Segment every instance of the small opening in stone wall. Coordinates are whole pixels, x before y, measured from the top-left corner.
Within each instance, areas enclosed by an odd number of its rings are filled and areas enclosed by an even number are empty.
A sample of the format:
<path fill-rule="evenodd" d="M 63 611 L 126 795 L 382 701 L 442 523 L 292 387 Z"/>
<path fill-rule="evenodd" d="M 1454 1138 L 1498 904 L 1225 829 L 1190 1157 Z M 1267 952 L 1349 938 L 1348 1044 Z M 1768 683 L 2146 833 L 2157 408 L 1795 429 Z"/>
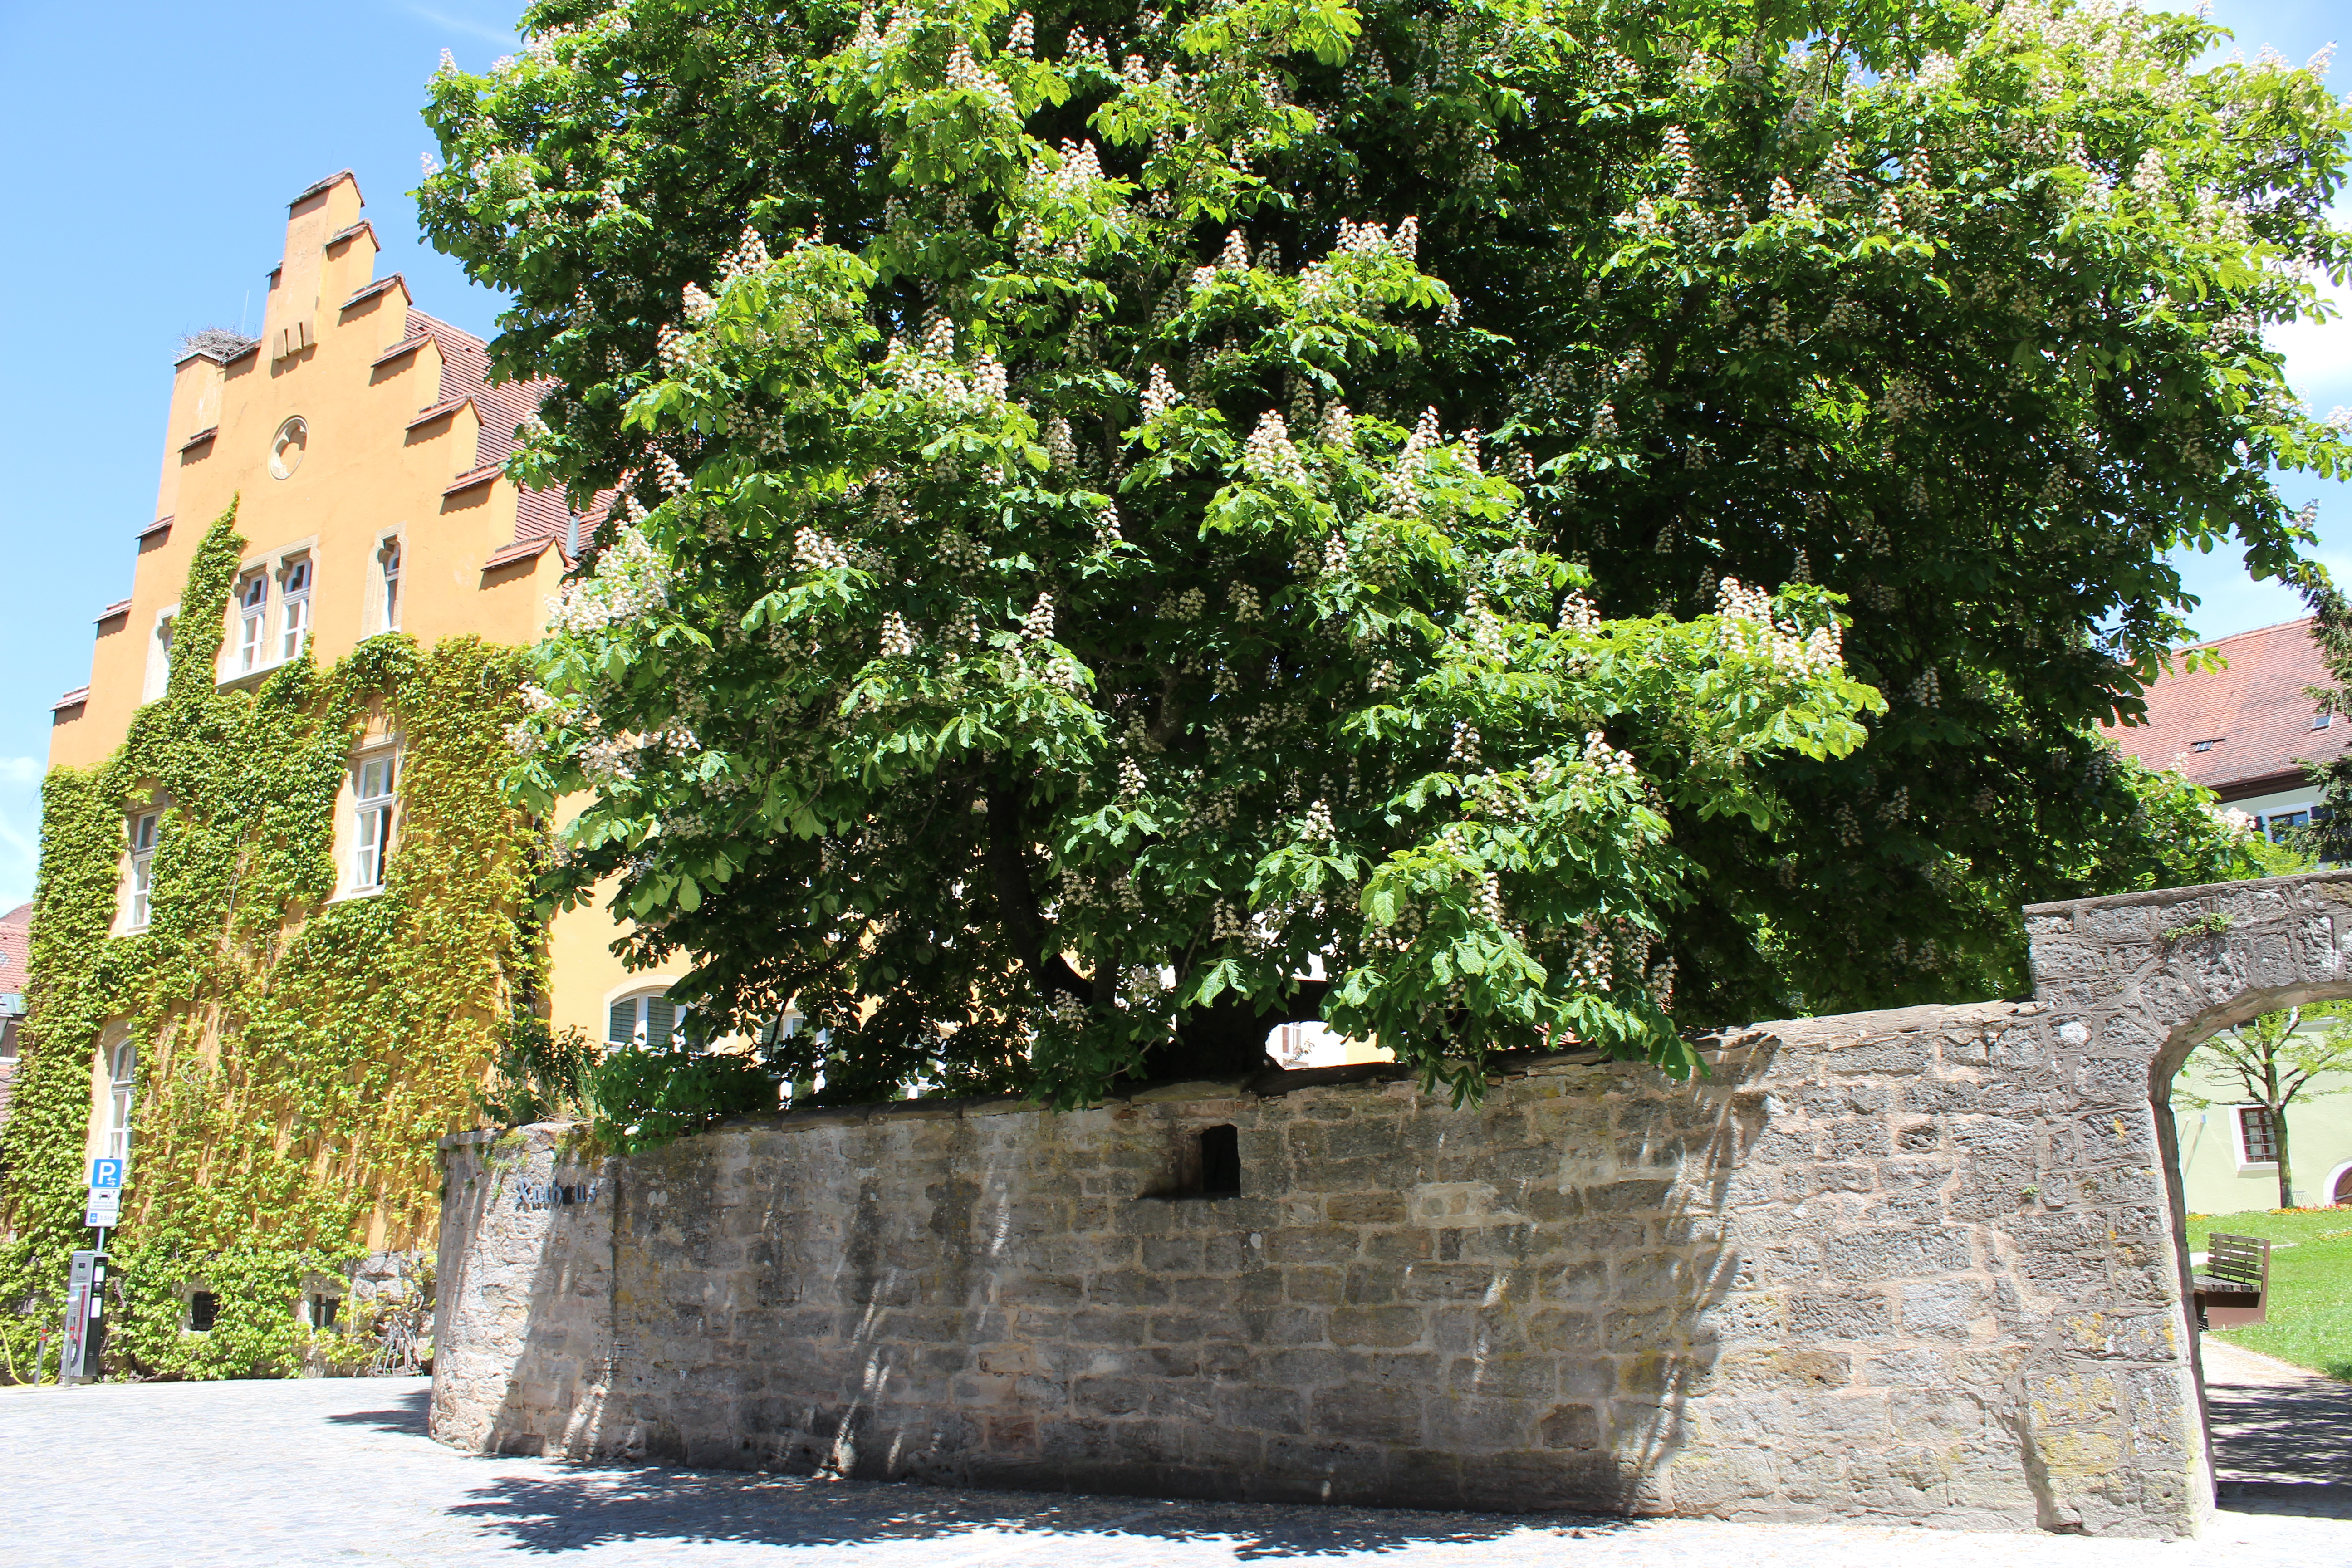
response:
<path fill-rule="evenodd" d="M 201 1289 L 192 1292 L 189 1298 L 189 1330 L 198 1332 L 210 1332 L 215 1325 L 219 1300 L 214 1291 Z"/>
<path fill-rule="evenodd" d="M 1230 1124 L 1203 1128 L 1200 1133 L 1200 1194 L 1206 1196 L 1238 1195 L 1241 1190 L 1241 1165 L 1236 1126 Z"/>
<path fill-rule="evenodd" d="M 1237 1196 L 1241 1192 L 1241 1166 L 1238 1131 L 1234 1125 L 1226 1124 L 1192 1130 L 1170 1129 L 1174 1135 L 1161 1184 L 1139 1195 L 1143 1199 L 1173 1201 L 1210 1199 Z"/>

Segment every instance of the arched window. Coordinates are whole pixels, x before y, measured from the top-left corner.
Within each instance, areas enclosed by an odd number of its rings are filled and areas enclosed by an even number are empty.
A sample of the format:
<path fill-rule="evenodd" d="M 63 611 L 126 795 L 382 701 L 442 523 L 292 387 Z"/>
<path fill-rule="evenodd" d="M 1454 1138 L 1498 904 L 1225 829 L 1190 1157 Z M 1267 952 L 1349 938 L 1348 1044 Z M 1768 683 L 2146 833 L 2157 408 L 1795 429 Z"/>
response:
<path fill-rule="evenodd" d="M 113 1046 L 109 1060 L 110 1079 L 109 1113 L 105 1140 L 105 1156 L 128 1163 L 135 1092 L 136 1047 L 126 1039 Z"/>
<path fill-rule="evenodd" d="M 672 1003 L 665 988 L 653 988 L 615 998 L 608 1007 L 607 1048 L 635 1045 L 656 1050 L 685 1043 L 688 1010 Z"/>
<path fill-rule="evenodd" d="M 266 622 L 270 580 L 266 571 L 256 570 L 240 580 L 235 593 L 235 616 L 238 627 L 236 638 L 236 666 L 238 674 L 249 673 L 265 667 L 267 654 Z"/>
<path fill-rule="evenodd" d="M 395 536 L 385 541 L 379 548 L 378 558 L 381 629 L 387 632 L 399 630 L 400 625 L 400 595 L 403 548 L 402 540 Z"/>
<path fill-rule="evenodd" d="M 135 931 L 144 930 L 150 922 L 153 888 L 153 862 L 160 828 L 161 810 L 151 810 L 133 816 L 129 826 L 130 866 L 129 901 L 127 914 L 128 929 Z"/>

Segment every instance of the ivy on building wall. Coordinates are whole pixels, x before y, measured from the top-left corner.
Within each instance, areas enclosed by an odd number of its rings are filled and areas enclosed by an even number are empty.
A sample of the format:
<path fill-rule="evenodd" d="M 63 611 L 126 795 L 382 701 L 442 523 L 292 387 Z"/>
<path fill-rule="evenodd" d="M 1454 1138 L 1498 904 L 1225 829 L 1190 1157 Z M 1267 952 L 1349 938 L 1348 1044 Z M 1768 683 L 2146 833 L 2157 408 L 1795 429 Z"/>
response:
<path fill-rule="evenodd" d="M 35 1334 L 55 1325 L 70 1251 L 91 1241 L 80 1224 L 94 1063 L 111 1026 L 123 1025 L 138 1050 L 131 1167 L 113 1254 L 107 1353 L 111 1367 L 144 1374 L 205 1377 L 291 1372 L 301 1364 L 308 1339 L 296 1308 L 310 1277 L 338 1275 L 362 1252 L 430 1246 L 437 1205 L 436 1137 L 469 1121 L 473 1096 L 517 1006 L 541 992 L 545 954 L 530 921 L 532 828 L 499 791 L 522 669 L 519 652 L 461 637 L 424 648 L 398 633 L 372 637 L 330 668 L 304 655 L 250 689 L 219 689 L 215 671 L 243 547 L 231 505 L 202 541 L 187 577 L 165 697 L 139 710 L 121 748 L 95 768 L 53 768 L 45 784 L 42 857 L 32 930 L 32 1004 L 0 1181 L 8 1236 L 0 1254 L 0 1329 L 20 1365 Z M 381 893 L 337 898 L 336 812 L 356 748 L 372 733 L 400 736 L 396 837 Z M 163 803 L 148 925 L 116 935 L 127 817 L 152 799 Z M 186 1302 L 201 1289 L 217 1303 L 209 1332 L 189 1331 Z"/>

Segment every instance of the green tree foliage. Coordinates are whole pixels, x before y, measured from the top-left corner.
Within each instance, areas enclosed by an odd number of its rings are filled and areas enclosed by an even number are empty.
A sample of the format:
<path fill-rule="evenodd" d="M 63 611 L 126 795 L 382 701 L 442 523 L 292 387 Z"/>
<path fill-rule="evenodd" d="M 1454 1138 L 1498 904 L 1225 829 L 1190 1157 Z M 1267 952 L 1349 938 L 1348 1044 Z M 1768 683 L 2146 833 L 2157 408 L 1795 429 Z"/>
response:
<path fill-rule="evenodd" d="M 199 543 L 183 594 L 166 696 L 138 710 L 122 747 L 92 769 L 54 768 L 46 778 L 30 1015 L 0 1173 L 0 1333 L 26 1367 L 35 1335 L 54 1330 L 70 1251 L 94 1239 L 80 1225 L 93 1060 L 114 1024 L 137 1051 L 131 1160 L 107 1313 L 109 1362 L 150 1375 L 244 1375 L 298 1370 L 308 1337 L 295 1310 L 308 1274 L 334 1273 L 368 1247 L 428 1238 L 437 1205 L 436 1138 L 463 1123 L 515 992 L 537 981 L 541 962 L 529 919 L 530 829 L 499 789 L 522 672 L 518 653 L 457 638 L 425 650 L 398 634 L 372 638 L 329 668 L 304 654 L 251 689 L 220 689 L 215 677 L 230 589 L 244 556 L 232 506 Z M 338 900 L 333 825 L 352 752 L 371 721 L 403 737 L 396 848 L 381 894 Z M 128 816 L 162 803 L 148 924 L 117 931 Z M 210 1333 L 183 1332 L 187 1294 L 201 1287 L 219 1303 Z"/>
<path fill-rule="evenodd" d="M 2340 469 L 2344 443 L 2291 405 L 2259 330 L 2312 300 L 2305 268 L 2343 263 L 2322 212 L 2344 169 L 2346 117 L 2314 77 L 2267 61 L 2190 71 L 2214 28 L 2106 7 L 1227 1 L 1160 9 L 940 0 L 890 9 L 638 2 L 534 6 L 526 54 L 479 78 L 444 68 L 427 110 L 448 163 L 419 193 L 433 240 L 518 300 L 497 349 L 506 371 L 561 381 L 521 461 L 535 479 L 627 491 L 593 573 L 570 594 L 520 743 L 533 801 L 589 788 L 555 878 L 568 899 L 616 873 L 638 955 L 698 954 L 688 988 L 736 1025 L 800 1000 L 816 1029 L 779 1043 L 780 1067 L 856 1094 L 920 1080 L 1088 1093 L 1112 1073 L 1242 1064 L 1274 1018 L 1319 1016 L 1468 1087 L 1479 1051 L 1563 1032 L 1675 1064 L 1678 1021 L 1946 996 L 2018 982 L 2018 901 L 2230 875 L 2246 856 L 2195 789 L 2119 761 L 2091 726 L 2130 714 L 2188 606 L 2167 549 L 2239 541 L 2259 573 L 2304 573 L 2272 468 Z"/>
<path fill-rule="evenodd" d="M 2201 1069 L 2205 1079 L 2237 1079 L 2239 1092 L 2225 1099 L 2208 1098 L 2197 1092 L 2196 1080 L 2176 1079 L 2175 1095 L 2194 1107 L 2259 1105 L 2267 1109 L 2277 1146 L 2276 1174 L 2280 1208 L 2294 1207 L 2287 1110 L 2293 1103 L 2347 1092 L 2345 1084 L 2314 1089 L 2315 1080 L 2332 1079 L 2352 1072 L 2352 1026 L 2347 1026 L 2347 1004 L 2335 1003 L 2263 1015 L 2245 1024 L 2216 1033 L 2193 1050 L 2187 1068 L 2192 1072 Z"/>
<path fill-rule="evenodd" d="M 698 1048 L 680 1041 L 663 1047 L 621 1046 L 604 1054 L 583 1075 L 583 1094 L 590 1112 L 591 1134 L 600 1145 L 625 1152 L 646 1149 L 699 1131 L 727 1116 L 776 1110 L 782 1079 L 762 1055 Z"/>
<path fill-rule="evenodd" d="M 2313 635 L 2328 674 L 2336 685 L 2306 689 L 2317 710 L 2337 720 L 2352 718 L 2352 602 L 2330 582 L 2322 579 L 2306 584 L 2303 594 L 2314 616 Z M 2309 781 L 2320 791 L 2310 826 L 2297 836 L 2297 847 L 2323 862 L 2339 865 L 2352 860 L 2352 756 L 2338 756 L 2324 763 L 2305 761 L 2303 764 Z"/>
<path fill-rule="evenodd" d="M 576 1027 L 556 1032 L 546 1020 L 524 1012 L 509 1020 L 490 1065 L 489 1081 L 474 1095 L 477 1113 L 489 1125 L 511 1128 L 583 1111 L 587 1077 L 598 1059 L 598 1049 Z"/>

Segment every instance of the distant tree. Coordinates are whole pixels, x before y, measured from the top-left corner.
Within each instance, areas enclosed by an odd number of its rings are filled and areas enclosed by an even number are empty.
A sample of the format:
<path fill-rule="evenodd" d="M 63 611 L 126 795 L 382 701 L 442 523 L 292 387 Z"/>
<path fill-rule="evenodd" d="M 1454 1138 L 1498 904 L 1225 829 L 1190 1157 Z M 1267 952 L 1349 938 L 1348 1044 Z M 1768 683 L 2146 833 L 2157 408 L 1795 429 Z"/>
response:
<path fill-rule="evenodd" d="M 1025 1082 L 1081 1095 L 1118 1070 L 1202 1070 L 1257 1060 L 1268 1023 L 1318 1016 L 1468 1086 L 1483 1048 L 1561 1032 L 1679 1061 L 1663 1000 L 1679 1024 L 2001 991 L 2022 983 L 2019 901 L 2237 875 L 2252 854 L 2193 786 L 2121 759 L 2093 728 L 2131 715 L 2190 605 L 2168 552 L 2235 539 L 2258 574 L 2305 574 L 2274 468 L 2340 469 L 2342 436 L 2293 406 L 2260 327 L 2297 314 L 2347 247 L 2324 214 L 2346 166 L 2346 115 L 2315 77 L 2267 61 L 2190 69 L 2218 32 L 2197 19 L 2100 7 L 1664 3 L 1053 5 L 1015 17 L 1001 0 L 927 0 L 878 16 L 835 4 L 568 4 L 527 12 L 528 50 L 485 77 L 444 70 L 428 108 L 447 163 L 419 192 L 433 241 L 517 299 L 496 351 L 505 371 L 560 381 L 518 464 L 533 479 L 628 493 L 544 652 L 542 709 L 520 736 L 535 799 L 588 790 L 554 884 L 570 900 L 616 876 L 636 955 L 698 954 L 686 987 L 721 1023 L 772 1016 L 794 994 L 830 1026 L 779 1041 L 787 1071 L 860 1093 L 909 1082 Z"/>
<path fill-rule="evenodd" d="M 2315 1079 L 2352 1072 L 2352 1026 L 2347 1026 L 2345 1003 L 2263 1014 L 2245 1025 L 2218 1032 L 2191 1052 L 2190 1066 L 2205 1066 L 2221 1077 L 2236 1076 L 2243 1090 L 2242 1098 L 2223 1101 L 2202 1096 L 2192 1084 L 2175 1092 L 2189 1104 L 2199 1107 L 2258 1105 L 2265 1110 L 2276 1146 L 2276 1173 L 2279 1207 L 2294 1207 L 2287 1110 L 2292 1103 L 2347 1092 L 2352 1084 L 2313 1089 Z"/>

